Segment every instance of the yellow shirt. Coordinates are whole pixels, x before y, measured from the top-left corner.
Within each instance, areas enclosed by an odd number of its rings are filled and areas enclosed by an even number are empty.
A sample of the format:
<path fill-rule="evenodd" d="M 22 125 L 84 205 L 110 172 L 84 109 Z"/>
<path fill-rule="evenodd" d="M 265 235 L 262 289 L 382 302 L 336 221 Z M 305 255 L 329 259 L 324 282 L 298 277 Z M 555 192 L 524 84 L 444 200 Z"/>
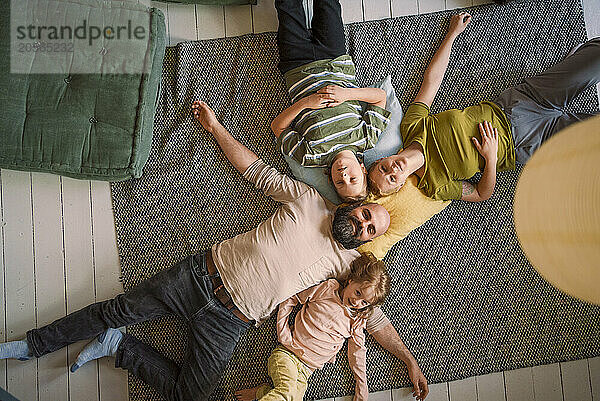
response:
<path fill-rule="evenodd" d="M 414 175 L 410 175 L 406 181 L 405 185 L 398 191 L 392 194 L 380 197 L 370 194 L 366 201 L 377 203 L 385 207 L 388 211 L 390 215 L 390 224 L 386 233 L 362 245 L 357 249 L 361 252 L 372 252 L 377 258 L 382 259 L 393 245 L 404 238 L 409 235 L 411 231 L 419 227 L 436 214 L 445 208 L 451 202 L 447 201 L 434 200 L 428 197 L 417 188 L 418 178 Z"/>
<path fill-rule="evenodd" d="M 436 114 L 431 114 L 428 106 L 422 103 L 414 103 L 409 106 L 401 123 L 401 133 L 405 148 L 414 142 L 420 143 L 424 151 L 425 163 L 424 173 L 418 184 L 418 188 L 422 189 L 426 195 L 434 199 L 445 200 L 460 199 L 462 195 L 462 181 L 483 170 L 485 161 L 473 144 L 471 138 L 475 137 L 481 142 L 478 124 L 488 120 L 498 131 L 498 156 L 497 167 L 498 171 L 515 169 L 515 153 L 510 124 L 506 116 L 498 106 L 491 102 L 482 102 L 463 110 L 453 109 Z"/>

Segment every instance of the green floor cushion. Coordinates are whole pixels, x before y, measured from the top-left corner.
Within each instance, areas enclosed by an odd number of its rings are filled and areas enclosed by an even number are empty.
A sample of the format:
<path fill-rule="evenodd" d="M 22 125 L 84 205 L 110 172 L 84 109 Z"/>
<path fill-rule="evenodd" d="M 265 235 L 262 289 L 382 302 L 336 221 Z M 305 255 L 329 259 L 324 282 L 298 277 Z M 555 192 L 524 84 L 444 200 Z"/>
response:
<path fill-rule="evenodd" d="M 44 74 L 11 74 L 11 38 L 10 1 L 2 1 L 0 7 L 0 106 L 3 112 L 0 118 L 0 168 L 47 172 L 83 179 L 118 181 L 140 176 L 150 152 L 156 102 L 162 71 L 162 65 L 167 39 L 163 14 L 157 9 L 136 9 L 137 13 L 149 11 L 148 34 L 139 46 L 143 49 L 137 60 L 129 60 L 144 66 L 143 72 L 122 74 L 118 73 L 77 73 L 71 72 Z M 106 25 L 111 22 L 94 0 L 52 0 L 61 6 L 54 12 L 66 11 L 79 18 L 88 18 L 89 25 L 96 14 Z M 103 51 L 108 54 L 122 43 L 114 41 L 110 42 L 100 39 L 82 51 Z M 113 2 L 110 12 L 127 21 L 128 13 L 134 12 L 130 3 Z M 35 71 L 36 55 L 32 55 L 30 71 Z M 101 63 L 109 63 L 111 59 L 102 53 Z M 20 0 L 33 7 L 35 0 Z M 58 52 L 59 57 L 64 57 L 63 53 Z"/>

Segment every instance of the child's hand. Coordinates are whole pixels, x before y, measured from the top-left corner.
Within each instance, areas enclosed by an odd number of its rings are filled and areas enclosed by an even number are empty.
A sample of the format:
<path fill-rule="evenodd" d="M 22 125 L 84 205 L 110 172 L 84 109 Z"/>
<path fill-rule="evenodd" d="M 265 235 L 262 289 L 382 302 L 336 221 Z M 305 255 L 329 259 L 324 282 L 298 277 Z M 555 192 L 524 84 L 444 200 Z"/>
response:
<path fill-rule="evenodd" d="M 448 30 L 448 34 L 452 35 L 457 36 L 465 30 L 467 26 L 471 21 L 472 18 L 470 14 L 465 12 L 463 12 L 456 15 L 452 16 Z"/>
<path fill-rule="evenodd" d="M 324 108 L 329 106 L 333 101 L 330 95 L 328 94 L 315 93 L 301 99 L 304 103 L 305 108 L 316 109 Z"/>
<path fill-rule="evenodd" d="M 350 94 L 349 89 L 336 85 L 327 85 L 319 90 L 317 93 L 320 94 L 328 95 L 332 102 L 327 106 L 331 107 L 336 106 L 350 99 Z"/>
<path fill-rule="evenodd" d="M 492 124 L 487 121 L 483 121 L 485 122 L 479 124 L 479 130 L 482 137 L 481 145 L 474 136 L 472 139 L 474 145 L 478 151 L 486 161 L 486 163 L 496 164 L 497 160 L 498 146 L 498 132 L 497 128 L 492 128 Z"/>

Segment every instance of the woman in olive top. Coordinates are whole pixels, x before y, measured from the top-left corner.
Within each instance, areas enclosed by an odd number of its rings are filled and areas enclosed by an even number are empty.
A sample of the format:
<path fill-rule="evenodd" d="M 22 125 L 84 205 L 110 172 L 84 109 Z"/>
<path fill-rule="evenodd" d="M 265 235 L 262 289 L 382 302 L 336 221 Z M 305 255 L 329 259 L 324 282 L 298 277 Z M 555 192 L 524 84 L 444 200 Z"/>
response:
<path fill-rule="evenodd" d="M 423 83 L 413 103 L 409 106 L 401 123 L 401 132 L 405 149 L 393 156 L 379 160 L 369 169 L 369 184 L 372 191 L 379 194 L 387 194 L 397 191 L 404 183 L 409 175 L 415 173 L 419 178 L 418 187 L 430 198 L 444 200 L 460 199 L 468 201 L 481 201 L 491 198 L 496 182 L 496 172 L 514 169 L 516 163 L 524 164 L 544 141 L 568 125 L 591 116 L 585 113 L 571 113 L 564 110 L 570 101 L 590 86 L 600 82 L 600 38 L 593 39 L 579 46 L 563 60 L 543 73 L 523 80 L 521 84 L 506 90 L 493 102 L 485 101 L 462 110 L 453 109 L 436 114 L 430 114 L 430 107 L 440 86 L 447 68 L 452 45 L 456 38 L 470 22 L 471 16 L 465 13 L 453 16 L 446 36 L 425 72 Z M 476 185 L 465 181 L 481 170 L 483 175 Z"/>

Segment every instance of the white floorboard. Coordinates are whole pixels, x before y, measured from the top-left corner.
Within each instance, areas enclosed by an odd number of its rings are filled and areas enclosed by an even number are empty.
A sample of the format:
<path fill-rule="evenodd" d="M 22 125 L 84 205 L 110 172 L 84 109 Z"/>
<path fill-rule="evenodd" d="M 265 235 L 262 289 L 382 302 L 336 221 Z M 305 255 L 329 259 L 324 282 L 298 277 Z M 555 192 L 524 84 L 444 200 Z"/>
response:
<path fill-rule="evenodd" d="M 551 401 L 563 401 L 563 394 L 561 385 L 560 366 L 557 362 L 554 364 L 532 367 L 532 371 L 534 392 L 536 399 Z"/>
<path fill-rule="evenodd" d="M 450 401 L 477 401 L 477 391 L 475 377 L 471 377 L 466 379 L 454 381 L 449 383 L 449 397 Z"/>
<path fill-rule="evenodd" d="M 169 44 L 173 46 L 182 41 L 190 41 L 199 39 L 196 29 L 196 10 L 194 5 L 169 3 L 167 5 L 169 25 Z"/>
<path fill-rule="evenodd" d="M 421 14 L 439 11 L 445 10 L 445 0 L 419 0 L 418 5 L 419 3 L 419 13 Z"/>
<path fill-rule="evenodd" d="M 470 0 L 446 0 L 446 9 L 449 10 L 458 8 L 462 8 L 471 7 L 472 5 L 472 1 Z"/>
<path fill-rule="evenodd" d="M 418 0 L 391 0 L 391 5 L 392 17 L 404 16 L 405 15 L 415 15 L 419 13 Z"/>
<path fill-rule="evenodd" d="M 90 181 L 72 179 L 64 177 L 62 181 L 64 232 L 65 265 L 66 279 L 66 299 L 67 313 L 72 313 L 90 304 L 95 302 L 95 267 L 93 259 L 90 186 Z M 94 361 L 83 366 L 75 373 L 69 375 L 70 395 L 72 399 L 83 400 L 99 400 L 98 379 L 98 363 Z M 83 341 L 78 343 L 68 346 L 68 354 L 69 364 L 74 363 L 77 355 L 88 341 Z"/>
<path fill-rule="evenodd" d="M 225 6 L 225 37 L 231 37 L 245 34 L 252 33 L 252 8 L 248 5 L 241 5 L 239 6 Z"/>
<path fill-rule="evenodd" d="M 103 182 L 78 181 L 50 175 L 1 170 L 0 178 L 0 289 L 0 340 L 15 340 L 23 337 L 28 329 L 48 323 L 54 319 L 97 300 L 104 300 L 122 292 L 109 185 Z M 590 359 L 496 373 L 455 382 L 430 385 L 429 401 L 471 400 L 488 401 L 507 401 L 600 400 L 600 357 Z M 84 367 L 74 374 L 68 373 L 68 367 L 85 341 L 39 359 L 26 362 L 0 361 L 0 384 L 22 400 L 69 400 L 124 401 L 128 399 L 126 372 L 113 368 L 114 360 L 108 358 Z M 164 12 L 170 46 L 183 41 L 215 38 L 277 30 L 277 16 L 273 0 L 260 0 L 256 6 L 222 6 L 184 5 L 151 1 L 152 5 Z M 493 0 L 341 0 L 344 23 L 431 12 L 489 3 Z M 600 36 L 600 0 L 583 0 L 587 27 L 589 37 Z M 396 401 L 411 400 L 411 388 L 372 393 L 371 401 Z M 352 400 L 351 396 L 334 400 Z M 303 0 L 310 5 L 313 0 Z"/>
<path fill-rule="evenodd" d="M 429 401 L 450 401 L 449 388 L 449 383 L 441 383 L 429 385 L 429 393 L 427 399 Z"/>
<path fill-rule="evenodd" d="M 592 399 L 595 401 L 600 401 L 600 357 L 596 357 L 594 358 L 588 359 L 589 372 L 590 376 L 590 383 L 592 391 Z"/>
<path fill-rule="evenodd" d="M 364 3 L 364 19 L 368 21 L 369 20 L 375 20 L 387 18 L 391 18 L 390 0 L 370 0 L 365 2 Z"/>
<path fill-rule="evenodd" d="M 108 182 L 91 181 L 92 223 L 93 248 L 94 264 L 94 276 L 96 291 L 96 300 L 100 301 L 112 298 L 124 291 L 120 280 L 121 272 L 116 243 L 116 236 L 111 198 Z M 114 369 L 114 360 L 105 358 L 98 361 L 98 377 L 100 401 L 124 401 L 128 400 L 127 373 L 123 369 Z"/>
<path fill-rule="evenodd" d="M 35 275 L 33 239 L 33 225 L 31 195 L 31 173 L 3 170 L 2 175 L 2 195 L 4 215 L 5 233 L 4 243 L 5 265 L 6 328 L 8 341 L 23 339 L 28 329 L 36 327 L 35 310 Z M 37 360 L 31 360 L 24 362 L 9 360 L 7 364 L 7 389 L 18 398 L 24 400 L 37 399 Z"/>
<path fill-rule="evenodd" d="M 65 302 L 56 302 L 65 298 L 65 281 L 62 207 L 61 186 L 61 181 L 59 176 L 37 173 L 32 173 L 35 264 L 36 268 L 36 306 L 38 328 L 66 315 L 66 307 Z M 67 350 L 63 349 L 38 359 L 38 366 L 39 400 L 47 401 L 62 400 L 68 399 L 69 389 L 69 380 L 67 366 Z"/>
<path fill-rule="evenodd" d="M 589 369 L 587 360 L 579 360 L 575 361 L 560 363 L 560 367 L 562 379 L 562 386 L 564 401 L 592 401 L 592 397 L 589 374 Z"/>
<path fill-rule="evenodd" d="M 253 5 L 252 8 L 253 23 L 254 33 L 271 32 L 277 31 L 278 23 L 277 14 L 274 3 L 274 0 L 260 0 L 257 5 Z"/>
<path fill-rule="evenodd" d="M 411 401 L 415 399 L 412 396 L 412 388 L 408 388 L 396 389 L 392 390 L 392 400 L 395 401 Z M 447 401 L 447 399 L 444 399 L 444 401 Z"/>
<path fill-rule="evenodd" d="M 597 21 L 600 21 L 600 1 L 596 0 L 583 0 L 582 3 L 584 8 L 584 12 L 586 23 L 586 27 L 589 39 L 600 36 L 600 23 Z"/>
<path fill-rule="evenodd" d="M 7 337 L 5 315 L 6 317 L 5 308 L 6 303 L 5 300 L 5 254 L 4 250 L 5 246 L 5 227 L 6 225 L 4 217 L 5 210 L 3 204 L 3 187 L 2 183 L 3 179 L 4 171 L 0 170 L 0 341 L 7 341 Z M 0 361 L 0 387 L 7 389 L 7 361 Z"/>
<path fill-rule="evenodd" d="M 225 37 L 225 11 L 223 6 L 207 5 L 196 5 L 196 24 L 199 39 L 209 39 Z"/>
<path fill-rule="evenodd" d="M 369 393 L 369 400 L 372 401 L 392 401 L 392 395 L 391 391 L 378 391 L 380 392 L 375 392 Z"/>
<path fill-rule="evenodd" d="M 506 395 L 506 401 L 526 401 L 535 400 L 533 385 L 533 380 L 531 368 L 524 368 L 505 372 L 504 371 Z"/>
<path fill-rule="evenodd" d="M 345 23 L 359 22 L 364 20 L 363 4 L 361 0 L 340 0 L 342 8 L 342 18 Z"/>
<path fill-rule="evenodd" d="M 478 401 L 505 401 L 504 377 L 503 373 L 499 372 L 475 377 L 476 381 L 477 397 Z"/>

